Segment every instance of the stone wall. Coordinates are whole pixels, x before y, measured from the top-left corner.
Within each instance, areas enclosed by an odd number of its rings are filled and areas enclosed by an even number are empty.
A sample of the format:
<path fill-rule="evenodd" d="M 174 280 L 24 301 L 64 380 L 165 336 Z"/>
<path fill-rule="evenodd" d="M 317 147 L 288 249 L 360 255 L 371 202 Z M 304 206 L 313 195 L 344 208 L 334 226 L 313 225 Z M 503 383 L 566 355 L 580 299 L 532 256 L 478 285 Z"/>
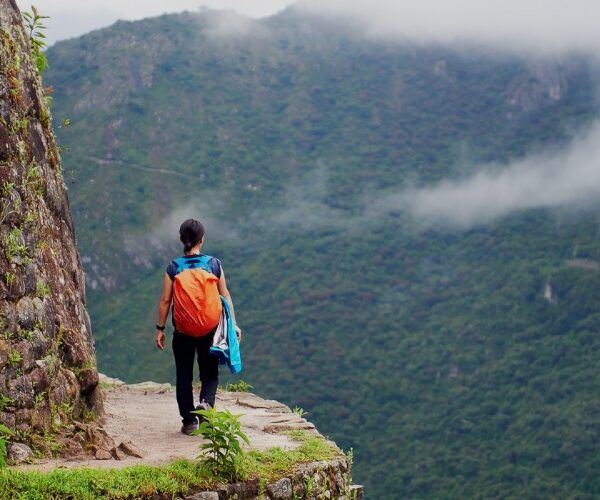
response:
<path fill-rule="evenodd" d="M 344 457 L 340 459 L 310 463 L 297 468 L 295 473 L 270 484 L 262 484 L 257 480 L 225 485 L 212 491 L 206 491 L 196 492 L 185 497 L 185 500 L 221 500 L 228 499 L 244 500 L 257 499 L 274 500 L 317 499 L 360 500 L 364 497 L 362 486 L 351 485 L 350 470 L 348 462 Z"/>
<path fill-rule="evenodd" d="M 49 103 L 36 69 L 32 64 L 28 36 L 24 30 L 20 12 L 13 0 L 0 0 L 0 189 L 1 193 L 0 228 L 0 422 L 15 430 L 20 439 L 27 441 L 50 430 L 57 431 L 73 420 L 103 414 L 89 318 L 85 306 L 84 280 L 81 259 L 76 247 L 74 230 L 61 169 L 59 151 L 52 130 Z"/>

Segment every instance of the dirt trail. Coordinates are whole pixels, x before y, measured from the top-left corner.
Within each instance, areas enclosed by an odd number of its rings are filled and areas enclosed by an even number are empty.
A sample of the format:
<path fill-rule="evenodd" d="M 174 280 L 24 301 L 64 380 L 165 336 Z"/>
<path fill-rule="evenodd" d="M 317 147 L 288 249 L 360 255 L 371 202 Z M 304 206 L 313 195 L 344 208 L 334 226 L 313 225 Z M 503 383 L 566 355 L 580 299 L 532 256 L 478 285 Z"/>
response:
<path fill-rule="evenodd" d="M 186 436 L 180 432 L 181 425 L 173 388 L 166 384 L 145 383 L 127 386 L 125 385 L 105 390 L 105 406 L 107 417 L 104 428 L 114 440 L 116 445 L 129 440 L 144 453 L 143 459 L 129 456 L 122 460 L 98 460 L 94 459 L 78 460 L 68 460 L 64 459 L 48 460 L 19 467 L 25 469 L 47 470 L 57 467 L 79 467 L 83 466 L 111 468 L 142 464 L 156 465 L 168 462 L 175 458 L 183 458 L 192 459 L 197 457 L 202 438 L 198 436 Z M 273 447 L 292 449 L 298 444 L 281 431 L 300 429 L 316 431 L 313 425 L 281 403 L 270 400 L 265 400 L 251 393 L 227 392 L 218 392 L 216 404 L 217 409 L 226 409 L 235 414 L 242 414 L 241 421 L 244 432 L 248 435 L 253 449 L 265 449 Z"/>

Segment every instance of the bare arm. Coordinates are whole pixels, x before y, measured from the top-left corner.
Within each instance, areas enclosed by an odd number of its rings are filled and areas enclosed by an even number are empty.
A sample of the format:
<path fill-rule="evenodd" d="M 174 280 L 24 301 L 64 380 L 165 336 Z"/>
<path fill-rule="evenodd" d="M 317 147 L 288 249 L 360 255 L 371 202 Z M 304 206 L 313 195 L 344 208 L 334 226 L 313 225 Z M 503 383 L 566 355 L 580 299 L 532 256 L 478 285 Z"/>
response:
<path fill-rule="evenodd" d="M 221 296 L 222 296 L 228 300 L 231 310 L 231 312 L 234 322 L 237 326 L 236 318 L 235 320 L 235 314 L 233 302 L 229 291 L 227 285 L 226 281 L 225 274 L 221 266 L 221 274 L 220 279 L 218 283 L 218 290 Z M 242 330 L 238 329 L 238 339 L 241 340 L 241 331 Z"/>
<path fill-rule="evenodd" d="M 168 315 L 172 299 L 173 287 L 172 281 L 168 274 L 165 274 L 162 293 L 159 302 L 158 307 L 157 324 L 161 326 L 165 325 Z M 162 350 L 164 349 L 164 342 L 165 336 L 164 331 L 157 330 L 156 337 L 156 343 L 158 348 Z"/>

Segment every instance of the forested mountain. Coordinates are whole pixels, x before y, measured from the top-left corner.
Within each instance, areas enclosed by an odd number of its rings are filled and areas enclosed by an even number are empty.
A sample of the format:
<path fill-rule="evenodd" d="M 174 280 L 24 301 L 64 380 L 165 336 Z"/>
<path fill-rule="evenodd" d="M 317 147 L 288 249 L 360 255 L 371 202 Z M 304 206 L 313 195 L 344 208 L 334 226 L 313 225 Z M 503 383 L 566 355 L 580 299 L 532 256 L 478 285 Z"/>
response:
<path fill-rule="evenodd" d="M 44 80 L 54 88 L 54 123 L 69 119 L 59 131 L 79 246 L 86 266 L 88 301 L 101 371 L 128 381 L 174 379 L 171 355 L 155 351 L 153 340 L 154 312 L 167 262 L 179 253 L 177 225 L 191 215 L 206 222 L 206 252 L 222 259 L 244 336 L 245 378 L 260 395 L 303 407 L 318 427 L 346 448 L 355 447 L 355 480 L 366 484 L 369 498 L 591 498 L 600 494 L 597 449 L 600 416 L 599 357 L 600 239 L 598 207 L 520 210 L 488 223 L 460 227 L 425 224 L 402 207 L 403 193 L 444 180 L 468 177 L 482 165 L 501 170 L 507 162 L 550 147 L 558 151 L 597 117 L 596 70 L 584 56 L 537 60 L 470 46 L 445 47 L 361 36 L 355 26 L 331 23 L 290 9 L 258 22 L 211 10 L 123 23 L 54 45 L 48 52 L 50 67 Z"/>

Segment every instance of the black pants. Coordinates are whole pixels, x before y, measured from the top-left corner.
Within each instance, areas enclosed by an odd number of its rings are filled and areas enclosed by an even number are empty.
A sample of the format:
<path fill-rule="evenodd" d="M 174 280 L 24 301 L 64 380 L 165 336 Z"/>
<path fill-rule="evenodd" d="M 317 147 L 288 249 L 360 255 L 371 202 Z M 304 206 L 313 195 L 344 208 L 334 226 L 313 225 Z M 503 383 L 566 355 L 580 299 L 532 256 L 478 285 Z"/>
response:
<path fill-rule="evenodd" d="M 200 337 L 192 337 L 174 331 L 172 346 L 176 368 L 176 397 L 181 417 L 184 425 L 196 421 L 196 416 L 190 413 L 195 410 L 192 387 L 195 355 L 197 352 L 201 383 L 200 402 L 204 401 L 214 407 L 216 393 L 218 385 L 218 357 L 208 353 L 213 341 L 214 332 Z"/>

